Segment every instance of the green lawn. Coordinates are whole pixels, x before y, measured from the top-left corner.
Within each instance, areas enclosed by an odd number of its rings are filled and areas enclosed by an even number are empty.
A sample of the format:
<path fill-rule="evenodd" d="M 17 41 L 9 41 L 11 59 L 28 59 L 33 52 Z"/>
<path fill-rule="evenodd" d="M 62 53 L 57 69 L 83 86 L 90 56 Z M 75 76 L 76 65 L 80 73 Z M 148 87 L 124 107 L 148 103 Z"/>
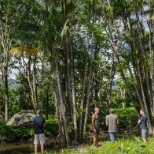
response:
<path fill-rule="evenodd" d="M 101 142 L 100 140 L 99 145 L 100 146 L 96 149 L 93 148 L 92 145 L 82 145 L 78 147 L 65 150 L 62 150 L 58 152 L 52 152 L 52 154 L 87 154 L 154 154 L 154 137 L 149 137 L 148 142 L 147 144 L 144 144 L 141 139 L 140 137 L 134 137 L 134 138 L 130 140 L 128 139 L 124 140 L 124 139 L 119 140 L 118 142 L 112 143 L 108 141 Z M 48 154 L 48 152 L 45 153 Z"/>

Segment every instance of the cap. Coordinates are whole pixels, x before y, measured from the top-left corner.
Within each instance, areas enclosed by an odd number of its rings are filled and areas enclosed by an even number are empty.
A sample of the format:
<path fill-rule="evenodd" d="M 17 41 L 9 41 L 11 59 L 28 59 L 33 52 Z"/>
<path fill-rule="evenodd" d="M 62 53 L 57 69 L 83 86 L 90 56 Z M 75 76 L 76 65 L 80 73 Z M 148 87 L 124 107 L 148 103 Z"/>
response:
<path fill-rule="evenodd" d="M 41 110 L 37 110 L 36 112 L 37 114 L 41 114 L 42 111 Z"/>

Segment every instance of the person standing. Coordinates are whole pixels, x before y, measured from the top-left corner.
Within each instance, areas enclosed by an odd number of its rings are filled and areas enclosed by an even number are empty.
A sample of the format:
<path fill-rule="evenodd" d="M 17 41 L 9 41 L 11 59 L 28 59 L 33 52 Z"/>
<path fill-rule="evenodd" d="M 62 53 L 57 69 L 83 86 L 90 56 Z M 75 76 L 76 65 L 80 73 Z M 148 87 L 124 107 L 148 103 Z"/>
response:
<path fill-rule="evenodd" d="M 93 136 L 93 142 L 94 148 L 97 148 L 98 146 L 98 141 L 99 127 L 99 109 L 100 108 L 96 107 L 95 106 L 94 113 L 92 116 L 92 122 Z"/>
<path fill-rule="evenodd" d="M 138 119 L 138 124 L 140 124 L 141 134 L 142 138 L 144 143 L 147 143 L 148 129 L 147 122 L 148 118 L 145 113 L 145 111 L 146 110 L 142 109 L 140 111 L 141 116 L 139 120 Z"/>
<path fill-rule="evenodd" d="M 109 115 L 106 116 L 106 126 L 108 126 L 108 130 L 111 142 L 116 142 L 114 141 L 118 139 L 118 135 L 117 130 L 118 132 L 117 126 L 119 123 L 118 117 L 115 113 L 114 115 L 114 110 L 115 109 L 111 108 L 109 110 Z"/>
<path fill-rule="evenodd" d="M 44 149 L 45 139 L 44 131 L 43 127 L 47 124 L 45 124 L 45 120 L 41 115 L 41 110 L 37 110 L 36 115 L 37 113 L 36 118 L 35 116 L 33 120 L 34 124 L 34 134 L 35 132 L 34 137 L 34 146 L 35 144 L 34 148 L 35 154 L 37 154 L 38 146 L 39 142 L 41 146 L 41 152 L 42 154 L 44 153 Z"/>

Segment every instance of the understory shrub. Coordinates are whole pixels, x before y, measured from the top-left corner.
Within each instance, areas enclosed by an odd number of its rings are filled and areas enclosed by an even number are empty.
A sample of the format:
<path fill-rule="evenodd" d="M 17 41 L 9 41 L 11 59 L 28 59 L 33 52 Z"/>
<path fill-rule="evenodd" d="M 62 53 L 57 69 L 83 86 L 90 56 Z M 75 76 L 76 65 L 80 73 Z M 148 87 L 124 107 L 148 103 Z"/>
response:
<path fill-rule="evenodd" d="M 34 133 L 34 128 L 32 124 L 31 127 L 21 126 L 7 126 L 4 120 L 0 120 L 0 140 L 4 139 L 3 140 L 3 141 L 8 142 L 23 141 L 33 137 Z M 46 136 L 56 135 L 58 132 L 58 123 L 56 118 L 53 118 L 49 120 L 46 120 L 46 126 L 44 128 Z"/>

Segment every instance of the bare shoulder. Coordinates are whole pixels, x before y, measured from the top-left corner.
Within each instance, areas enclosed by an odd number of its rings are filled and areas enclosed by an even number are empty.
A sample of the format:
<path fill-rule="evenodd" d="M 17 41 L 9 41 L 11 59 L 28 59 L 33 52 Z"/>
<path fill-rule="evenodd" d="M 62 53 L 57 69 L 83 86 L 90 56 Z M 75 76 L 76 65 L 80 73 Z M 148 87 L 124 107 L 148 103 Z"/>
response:
<path fill-rule="evenodd" d="M 94 114 L 93 113 L 92 118 L 95 118 L 96 115 Z"/>

